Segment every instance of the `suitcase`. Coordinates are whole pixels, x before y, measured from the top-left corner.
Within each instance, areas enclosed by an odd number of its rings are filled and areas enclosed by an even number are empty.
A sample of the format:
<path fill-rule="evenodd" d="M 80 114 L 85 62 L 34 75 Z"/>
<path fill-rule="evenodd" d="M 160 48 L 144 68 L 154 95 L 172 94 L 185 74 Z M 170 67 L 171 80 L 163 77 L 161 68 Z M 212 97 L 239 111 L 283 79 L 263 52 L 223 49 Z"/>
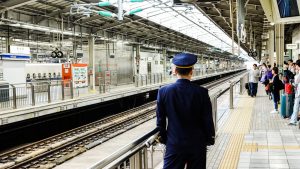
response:
<path fill-rule="evenodd" d="M 250 90 L 249 83 L 245 83 L 245 87 L 247 91 L 248 96 L 250 96 L 251 95 Z"/>
<path fill-rule="evenodd" d="M 290 117 L 293 113 L 294 99 L 294 94 L 286 94 L 286 117 Z"/>
<path fill-rule="evenodd" d="M 249 89 L 249 83 L 245 83 L 245 89 Z"/>
<path fill-rule="evenodd" d="M 280 114 L 283 118 L 286 118 L 291 116 L 293 112 L 294 98 L 293 94 L 282 94 L 280 99 L 281 103 Z"/>
<path fill-rule="evenodd" d="M 281 105 L 280 109 L 280 113 L 281 117 L 285 118 L 286 116 L 286 95 L 285 94 L 281 94 L 280 99 L 280 107 Z"/>

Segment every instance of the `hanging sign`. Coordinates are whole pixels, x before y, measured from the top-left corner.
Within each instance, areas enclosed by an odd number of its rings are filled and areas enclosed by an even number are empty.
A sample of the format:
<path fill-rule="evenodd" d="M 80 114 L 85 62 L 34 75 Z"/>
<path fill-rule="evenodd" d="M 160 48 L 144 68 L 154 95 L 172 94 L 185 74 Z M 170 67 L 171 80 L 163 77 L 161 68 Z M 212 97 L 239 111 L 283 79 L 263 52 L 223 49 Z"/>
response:
<path fill-rule="evenodd" d="M 30 48 L 29 47 L 21 46 L 10 46 L 10 53 L 17 54 L 25 54 L 30 55 Z"/>
<path fill-rule="evenodd" d="M 286 44 L 286 49 L 298 49 L 298 44 Z"/>

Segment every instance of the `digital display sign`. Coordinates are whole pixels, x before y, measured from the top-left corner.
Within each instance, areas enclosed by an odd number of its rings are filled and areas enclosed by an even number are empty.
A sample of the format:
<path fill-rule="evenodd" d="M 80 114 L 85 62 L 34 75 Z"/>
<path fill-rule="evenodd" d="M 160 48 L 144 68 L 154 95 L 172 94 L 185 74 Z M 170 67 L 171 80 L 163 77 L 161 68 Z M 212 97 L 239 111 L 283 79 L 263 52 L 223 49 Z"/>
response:
<path fill-rule="evenodd" d="M 277 0 L 277 4 L 279 12 L 281 18 L 292 17 L 299 16 L 299 0 Z"/>

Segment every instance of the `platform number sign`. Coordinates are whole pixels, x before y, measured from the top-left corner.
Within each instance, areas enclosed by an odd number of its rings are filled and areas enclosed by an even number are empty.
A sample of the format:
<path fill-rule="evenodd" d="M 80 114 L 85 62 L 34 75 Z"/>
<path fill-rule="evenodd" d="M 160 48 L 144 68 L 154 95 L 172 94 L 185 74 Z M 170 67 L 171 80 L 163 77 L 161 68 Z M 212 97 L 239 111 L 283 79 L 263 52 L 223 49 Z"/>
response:
<path fill-rule="evenodd" d="M 248 53 L 248 56 L 253 57 L 257 57 L 257 55 L 258 55 L 256 51 L 253 51 L 253 49 L 250 49 Z"/>

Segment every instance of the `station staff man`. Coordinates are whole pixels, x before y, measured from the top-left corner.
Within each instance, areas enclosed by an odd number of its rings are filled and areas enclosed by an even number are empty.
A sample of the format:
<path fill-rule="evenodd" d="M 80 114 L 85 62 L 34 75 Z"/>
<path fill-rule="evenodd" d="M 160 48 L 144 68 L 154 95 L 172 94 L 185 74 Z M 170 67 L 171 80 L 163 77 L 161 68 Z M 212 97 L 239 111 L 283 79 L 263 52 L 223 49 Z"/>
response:
<path fill-rule="evenodd" d="M 208 90 L 195 84 L 191 83 L 191 81 L 193 66 L 197 61 L 197 57 L 195 55 L 186 53 L 181 53 L 174 56 L 173 63 L 176 67 L 175 70 L 178 80 L 174 83 L 163 87 L 159 90 L 157 98 L 157 126 L 159 129 L 161 138 L 160 141 L 164 144 L 166 144 L 166 152 L 164 158 L 164 169 L 184 169 L 185 165 L 187 165 L 187 169 L 206 169 L 206 157 L 207 145 L 213 145 L 214 143 L 215 132 L 212 114 L 212 109 L 210 99 L 208 94 Z"/>

